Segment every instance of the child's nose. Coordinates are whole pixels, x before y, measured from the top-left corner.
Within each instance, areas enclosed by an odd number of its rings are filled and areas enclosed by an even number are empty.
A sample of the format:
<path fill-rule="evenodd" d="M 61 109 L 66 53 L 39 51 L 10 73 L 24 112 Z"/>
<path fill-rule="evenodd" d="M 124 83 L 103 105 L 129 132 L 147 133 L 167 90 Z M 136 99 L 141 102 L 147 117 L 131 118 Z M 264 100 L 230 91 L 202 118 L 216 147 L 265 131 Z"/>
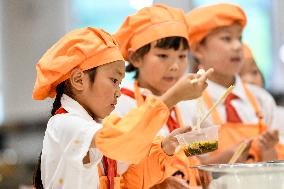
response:
<path fill-rule="evenodd" d="M 179 68 L 179 63 L 176 59 L 172 65 L 171 64 L 170 71 L 177 71 Z"/>
<path fill-rule="evenodd" d="M 121 96 L 121 94 L 120 87 L 118 87 L 115 92 L 115 98 L 117 98 Z"/>
<path fill-rule="evenodd" d="M 236 50 L 242 50 L 242 42 L 241 41 L 236 39 L 235 41 L 234 39 L 233 45 L 233 49 Z"/>

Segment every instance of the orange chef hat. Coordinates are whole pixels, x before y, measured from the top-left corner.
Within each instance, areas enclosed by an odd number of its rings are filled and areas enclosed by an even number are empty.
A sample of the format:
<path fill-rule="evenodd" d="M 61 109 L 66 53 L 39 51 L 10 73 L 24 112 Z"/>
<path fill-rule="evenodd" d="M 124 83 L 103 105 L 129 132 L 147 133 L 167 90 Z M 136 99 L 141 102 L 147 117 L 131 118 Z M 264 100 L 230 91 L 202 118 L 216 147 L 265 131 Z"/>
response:
<path fill-rule="evenodd" d="M 245 59 L 251 59 L 252 58 L 253 59 L 254 58 L 251 50 L 248 46 L 249 45 L 243 44 L 243 48 L 244 56 Z"/>
<path fill-rule="evenodd" d="M 188 39 L 188 34 L 185 16 L 184 12 L 180 9 L 169 7 L 165 5 L 158 4 L 153 6 L 144 8 L 137 12 L 136 14 L 128 16 L 120 28 L 114 35 L 118 43 L 124 58 L 127 59 L 128 53 L 128 49 L 132 49 L 135 51 L 141 47 L 147 44 L 152 42 L 166 37 L 177 36 L 183 37 Z"/>
<path fill-rule="evenodd" d="M 229 26 L 236 22 L 238 22 L 243 29 L 245 26 L 247 21 L 246 16 L 243 10 L 239 6 L 225 3 L 215 4 L 216 5 L 205 6 L 194 9 L 187 14 L 186 18 L 188 26 L 190 46 L 194 51 L 194 47 L 200 42 L 211 32 L 215 29 L 221 27 Z"/>
<path fill-rule="evenodd" d="M 52 98 L 57 94 L 55 89 L 57 85 L 67 79 L 68 79 L 71 70 L 77 67 L 83 71 L 108 63 L 119 60 L 124 60 L 118 47 L 117 43 L 112 36 L 103 30 L 102 30 L 89 27 L 85 28 L 79 29 L 73 31 L 69 33 L 64 36 L 46 52 L 36 65 L 37 76 L 33 92 L 32 97 L 37 100 L 42 100 L 48 97 Z"/>

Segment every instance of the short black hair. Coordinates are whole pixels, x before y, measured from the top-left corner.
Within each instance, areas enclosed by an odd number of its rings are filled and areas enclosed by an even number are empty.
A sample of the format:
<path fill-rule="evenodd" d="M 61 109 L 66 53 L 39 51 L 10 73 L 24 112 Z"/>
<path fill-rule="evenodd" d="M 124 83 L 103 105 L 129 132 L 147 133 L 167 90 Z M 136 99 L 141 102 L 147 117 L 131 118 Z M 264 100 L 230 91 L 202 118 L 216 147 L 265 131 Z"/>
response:
<path fill-rule="evenodd" d="M 163 49 L 171 49 L 178 50 L 180 47 L 181 44 L 184 50 L 189 49 L 189 45 L 187 39 L 183 37 L 175 36 L 171 37 L 168 37 L 157 40 L 155 47 Z M 132 56 L 132 59 L 137 59 L 142 58 L 150 51 L 151 45 L 152 44 L 148 43 L 134 52 Z M 139 70 L 131 64 L 131 62 L 129 62 L 129 63 L 126 67 L 126 72 L 135 72 L 134 78 L 137 79 L 139 74 Z"/>

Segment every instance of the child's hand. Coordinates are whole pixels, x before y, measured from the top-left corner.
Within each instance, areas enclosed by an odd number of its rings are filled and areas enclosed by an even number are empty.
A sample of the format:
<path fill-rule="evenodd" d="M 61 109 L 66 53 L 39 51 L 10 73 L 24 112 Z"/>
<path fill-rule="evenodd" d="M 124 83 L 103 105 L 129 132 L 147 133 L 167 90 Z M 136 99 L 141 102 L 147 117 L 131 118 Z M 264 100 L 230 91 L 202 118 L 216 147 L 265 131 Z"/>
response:
<path fill-rule="evenodd" d="M 269 130 L 271 131 L 267 131 L 262 134 L 257 138 L 260 151 L 260 154 L 262 161 L 267 161 L 276 160 L 277 158 L 277 154 L 275 149 L 274 146 L 278 143 L 279 139 L 279 134 L 278 130 Z"/>
<path fill-rule="evenodd" d="M 206 79 L 207 81 L 208 76 L 212 74 L 213 73 L 213 69 L 209 69 L 203 74 L 188 74 L 179 80 L 175 86 L 174 87 L 176 94 L 176 96 L 180 98 L 180 100 L 189 100 L 197 98 L 201 96 L 203 94 L 202 93 L 207 86 Z"/>
<path fill-rule="evenodd" d="M 186 181 L 180 178 L 173 176 L 166 178 L 163 182 L 152 187 L 150 188 L 153 189 L 188 189 L 189 187 L 189 186 Z"/>
<path fill-rule="evenodd" d="M 188 74 L 180 79 L 176 84 L 172 87 L 161 97 L 162 99 L 165 103 L 170 108 L 180 101 L 194 99 L 199 97 L 203 94 L 202 93 L 207 86 L 206 79 L 207 81 L 208 76 L 209 76 L 213 73 L 213 69 L 212 68 L 208 70 L 203 74 Z"/>
<path fill-rule="evenodd" d="M 175 151 L 179 144 L 177 139 L 175 137 L 176 135 L 188 132 L 192 131 L 191 130 L 191 128 L 189 127 L 185 128 L 180 128 L 176 129 L 172 132 L 166 137 L 163 140 L 161 144 L 163 150 L 166 154 L 170 156 L 174 154 Z"/>
<path fill-rule="evenodd" d="M 265 150 L 267 150 L 273 148 L 279 141 L 279 134 L 278 130 L 269 130 L 265 132 L 258 137 L 259 145 L 261 145 L 261 147 Z"/>

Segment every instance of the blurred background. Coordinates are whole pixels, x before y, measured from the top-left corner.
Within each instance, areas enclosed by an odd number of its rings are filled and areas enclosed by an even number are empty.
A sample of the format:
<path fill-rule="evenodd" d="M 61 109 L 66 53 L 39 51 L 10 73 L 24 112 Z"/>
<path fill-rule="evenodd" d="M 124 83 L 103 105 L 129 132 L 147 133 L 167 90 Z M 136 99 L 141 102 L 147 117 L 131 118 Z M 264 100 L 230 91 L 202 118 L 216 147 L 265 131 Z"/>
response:
<path fill-rule="evenodd" d="M 35 65 L 44 52 L 64 34 L 73 29 L 88 26 L 103 28 L 110 33 L 115 32 L 122 23 L 126 16 L 154 3 L 164 3 L 171 6 L 181 8 L 187 12 L 197 6 L 219 2 L 230 2 L 238 4 L 244 9 L 248 17 L 248 24 L 244 33 L 243 40 L 251 47 L 257 63 L 265 77 L 266 87 L 273 95 L 278 105 L 284 105 L 284 0 L 232 0 L 228 1 L 200 0 L 50 0 L 46 1 L 34 0 L 0 0 L 0 188 L 30 188 L 34 168 L 41 150 L 44 132 L 52 105 L 52 100 L 40 101 L 32 101 L 31 96 L 35 79 Z M 126 79 L 131 79 L 131 75 L 127 75 Z"/>

